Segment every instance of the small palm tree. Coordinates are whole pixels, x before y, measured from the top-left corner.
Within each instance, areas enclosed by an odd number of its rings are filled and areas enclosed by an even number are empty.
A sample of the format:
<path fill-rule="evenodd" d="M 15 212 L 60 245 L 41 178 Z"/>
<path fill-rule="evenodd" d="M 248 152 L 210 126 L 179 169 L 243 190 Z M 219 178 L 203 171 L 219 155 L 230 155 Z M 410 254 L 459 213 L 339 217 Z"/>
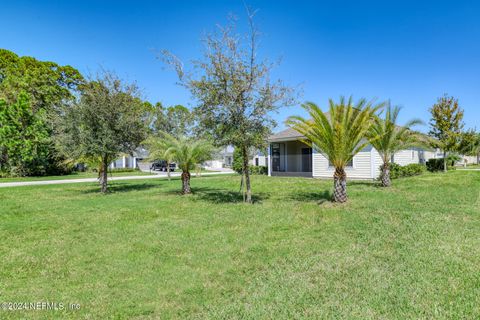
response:
<path fill-rule="evenodd" d="M 309 113 L 311 120 L 296 116 L 291 117 L 286 121 L 288 125 L 306 137 L 305 143 L 326 156 L 335 168 L 334 177 L 334 186 L 333 201 L 342 203 L 347 201 L 346 179 L 347 177 L 345 169 L 347 165 L 359 151 L 366 147 L 369 143 L 365 138 L 374 120 L 374 115 L 383 105 L 383 103 L 376 104 L 372 101 L 368 101 L 363 98 L 354 104 L 351 97 L 347 100 L 342 96 L 339 102 L 337 103 L 330 99 L 329 102 L 329 111 L 326 115 L 315 103 L 307 102 L 301 106 Z"/>
<path fill-rule="evenodd" d="M 160 135 L 156 136 L 150 136 L 144 143 L 149 150 L 149 155 L 148 160 L 153 161 L 160 159 L 166 161 L 167 175 L 169 181 L 171 180 L 170 165 L 173 161 L 172 153 L 167 153 L 169 146 L 168 142 L 169 137 L 166 137 L 164 133 L 160 133 Z"/>
<path fill-rule="evenodd" d="M 422 120 L 416 119 L 409 120 L 404 126 L 397 126 L 397 119 L 401 108 L 397 106 L 393 107 L 388 103 L 384 118 L 376 117 L 374 122 L 368 134 L 370 142 L 374 148 L 378 151 L 383 161 L 380 179 L 383 187 L 387 187 L 391 185 L 390 172 L 390 163 L 393 155 L 400 150 L 416 146 L 422 145 L 422 139 L 420 134 L 411 130 L 412 126 L 423 124 Z"/>
<path fill-rule="evenodd" d="M 181 177 L 182 183 L 182 194 L 187 194 L 191 193 L 190 182 L 190 170 L 193 170 L 198 165 L 212 158 L 214 151 L 213 145 L 209 141 L 182 137 L 176 138 L 166 133 L 162 133 L 161 138 L 155 138 L 162 140 L 152 144 L 152 137 L 147 143 L 152 154 L 159 154 L 163 155 L 165 159 L 169 159 L 174 161 L 182 171 Z"/>

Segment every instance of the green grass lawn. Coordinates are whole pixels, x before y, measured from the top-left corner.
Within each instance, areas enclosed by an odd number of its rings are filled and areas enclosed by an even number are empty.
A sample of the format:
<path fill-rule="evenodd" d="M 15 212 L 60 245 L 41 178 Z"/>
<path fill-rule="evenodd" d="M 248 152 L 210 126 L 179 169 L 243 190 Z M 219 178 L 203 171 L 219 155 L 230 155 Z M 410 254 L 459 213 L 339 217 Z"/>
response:
<path fill-rule="evenodd" d="M 0 183 L 7 182 L 20 182 L 35 181 L 58 180 L 72 179 L 93 178 L 97 178 L 98 174 L 95 172 L 74 172 L 68 175 L 50 176 L 24 177 L 0 178 Z M 114 172 L 109 172 L 109 177 L 121 177 L 130 176 L 149 175 L 153 175 L 159 173 L 158 171 L 152 172 L 133 171 L 121 172 Z M 200 173 L 215 172 L 215 171 L 202 169 Z M 181 170 L 176 169 L 175 172 L 177 173 L 181 173 Z M 192 171 L 192 176 L 196 175 L 196 171 Z"/>
<path fill-rule="evenodd" d="M 1 178 L 0 179 L 0 183 L 5 182 L 43 181 L 48 180 L 59 180 L 72 179 L 93 178 L 97 178 L 98 174 L 95 172 L 74 172 L 68 175 L 52 176 L 25 177 Z M 125 176 L 146 175 L 151 175 L 147 172 L 137 171 L 128 172 L 113 172 L 109 173 L 109 177 L 121 177 Z"/>
<path fill-rule="evenodd" d="M 0 319 L 40 319 L 63 318 L 100 319 L 158 319 L 181 318 L 216 319 L 285 319 L 318 318 L 333 319 L 480 319 L 480 175 L 477 171 L 452 172 L 394 180 L 392 189 L 382 189 L 369 182 L 350 182 L 348 188 L 350 199 L 347 205 L 335 205 L 325 200 L 330 194 L 332 182 L 303 178 L 253 177 L 254 205 L 240 203 L 238 176 L 208 176 L 192 179 L 193 196 L 179 196 L 180 181 L 155 180 L 113 181 L 110 195 L 99 195 L 97 184 L 56 185 L 0 189 L 0 262 L 0 300 L 16 302 L 44 301 L 81 304 L 80 311 L 0 311 Z"/>

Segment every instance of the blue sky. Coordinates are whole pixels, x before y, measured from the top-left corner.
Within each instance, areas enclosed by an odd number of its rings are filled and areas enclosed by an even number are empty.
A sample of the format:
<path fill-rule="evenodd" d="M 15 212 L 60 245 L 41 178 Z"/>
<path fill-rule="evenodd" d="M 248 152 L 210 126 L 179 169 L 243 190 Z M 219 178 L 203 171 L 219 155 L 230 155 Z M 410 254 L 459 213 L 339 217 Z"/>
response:
<path fill-rule="evenodd" d="M 303 85 L 303 100 L 313 101 L 324 107 L 329 99 L 351 94 L 355 97 L 387 99 L 404 107 L 401 122 L 416 116 L 428 122 L 428 109 L 444 92 L 457 97 L 465 111 L 466 127 L 480 127 L 480 3 L 472 1 L 252 1 L 246 2 L 258 10 L 257 23 L 263 33 L 261 54 L 273 60 L 282 57 L 282 63 L 273 74 L 293 86 Z M 235 14 L 245 23 L 245 13 L 242 1 L 25 1 L 18 0 L 2 2 L 0 13 L 0 47 L 25 55 L 74 66 L 84 73 L 93 72 L 100 66 L 114 70 L 123 77 L 137 82 L 151 102 L 160 101 L 166 105 L 181 104 L 192 107 L 195 103 L 186 90 L 176 84 L 176 75 L 165 68 L 156 58 L 155 50 L 169 49 L 185 61 L 200 57 L 202 47 L 199 40 L 204 32 L 214 30 L 216 24 L 224 24 L 229 13 Z M 275 117 L 281 129 L 286 116 L 303 113 L 299 106 L 282 109 Z"/>

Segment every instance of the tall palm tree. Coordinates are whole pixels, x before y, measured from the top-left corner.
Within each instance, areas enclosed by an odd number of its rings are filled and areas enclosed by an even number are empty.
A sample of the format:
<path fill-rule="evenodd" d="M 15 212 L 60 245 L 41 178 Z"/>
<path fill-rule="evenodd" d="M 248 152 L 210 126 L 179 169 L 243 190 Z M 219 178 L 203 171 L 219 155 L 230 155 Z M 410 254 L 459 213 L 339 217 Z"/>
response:
<path fill-rule="evenodd" d="M 374 122 L 368 134 L 369 140 L 372 145 L 379 153 L 383 161 L 380 179 L 381 179 L 382 186 L 387 187 L 391 185 L 390 172 L 390 162 L 395 153 L 403 149 L 421 145 L 426 143 L 422 143 L 422 136 L 411 129 L 413 126 L 423 124 L 423 121 L 416 119 L 409 120 L 404 126 L 398 126 L 397 123 L 398 117 L 401 107 L 396 106 L 392 107 L 389 103 L 386 109 L 384 118 L 376 117 Z"/>
<path fill-rule="evenodd" d="M 190 170 L 194 169 L 196 165 L 198 165 L 212 158 L 215 149 L 209 141 L 182 137 L 176 138 L 164 132 L 161 136 L 162 141 L 156 144 L 149 144 L 151 154 L 159 152 L 167 158 L 172 160 L 177 163 L 178 167 L 182 170 L 181 178 L 182 182 L 182 194 L 187 194 L 191 193 L 190 182 Z"/>
<path fill-rule="evenodd" d="M 369 143 L 365 138 L 374 120 L 374 115 L 383 105 L 383 103 L 376 104 L 374 101 L 368 101 L 364 99 L 360 99 L 357 103 L 353 103 L 352 96 L 347 100 L 342 96 L 338 102 L 334 102 L 331 98 L 329 101 L 329 110 L 327 115 L 315 104 L 309 101 L 301 106 L 309 113 L 311 120 L 296 116 L 292 116 L 287 120 L 287 124 L 294 129 L 305 136 L 305 143 L 326 156 L 335 168 L 334 177 L 334 186 L 333 201 L 342 203 L 347 201 L 346 179 L 347 177 L 345 169 L 347 165 L 359 151 L 366 147 Z"/>

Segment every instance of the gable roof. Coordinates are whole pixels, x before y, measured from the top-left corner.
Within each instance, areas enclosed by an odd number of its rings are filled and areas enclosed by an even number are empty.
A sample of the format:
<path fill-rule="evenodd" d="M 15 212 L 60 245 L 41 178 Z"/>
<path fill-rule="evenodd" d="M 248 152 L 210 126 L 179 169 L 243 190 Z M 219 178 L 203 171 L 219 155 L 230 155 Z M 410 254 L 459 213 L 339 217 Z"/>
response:
<path fill-rule="evenodd" d="M 291 128 L 288 128 L 284 130 L 270 136 L 268 139 L 269 142 L 276 141 L 284 141 L 301 139 L 305 138 L 304 136 L 297 131 Z"/>

